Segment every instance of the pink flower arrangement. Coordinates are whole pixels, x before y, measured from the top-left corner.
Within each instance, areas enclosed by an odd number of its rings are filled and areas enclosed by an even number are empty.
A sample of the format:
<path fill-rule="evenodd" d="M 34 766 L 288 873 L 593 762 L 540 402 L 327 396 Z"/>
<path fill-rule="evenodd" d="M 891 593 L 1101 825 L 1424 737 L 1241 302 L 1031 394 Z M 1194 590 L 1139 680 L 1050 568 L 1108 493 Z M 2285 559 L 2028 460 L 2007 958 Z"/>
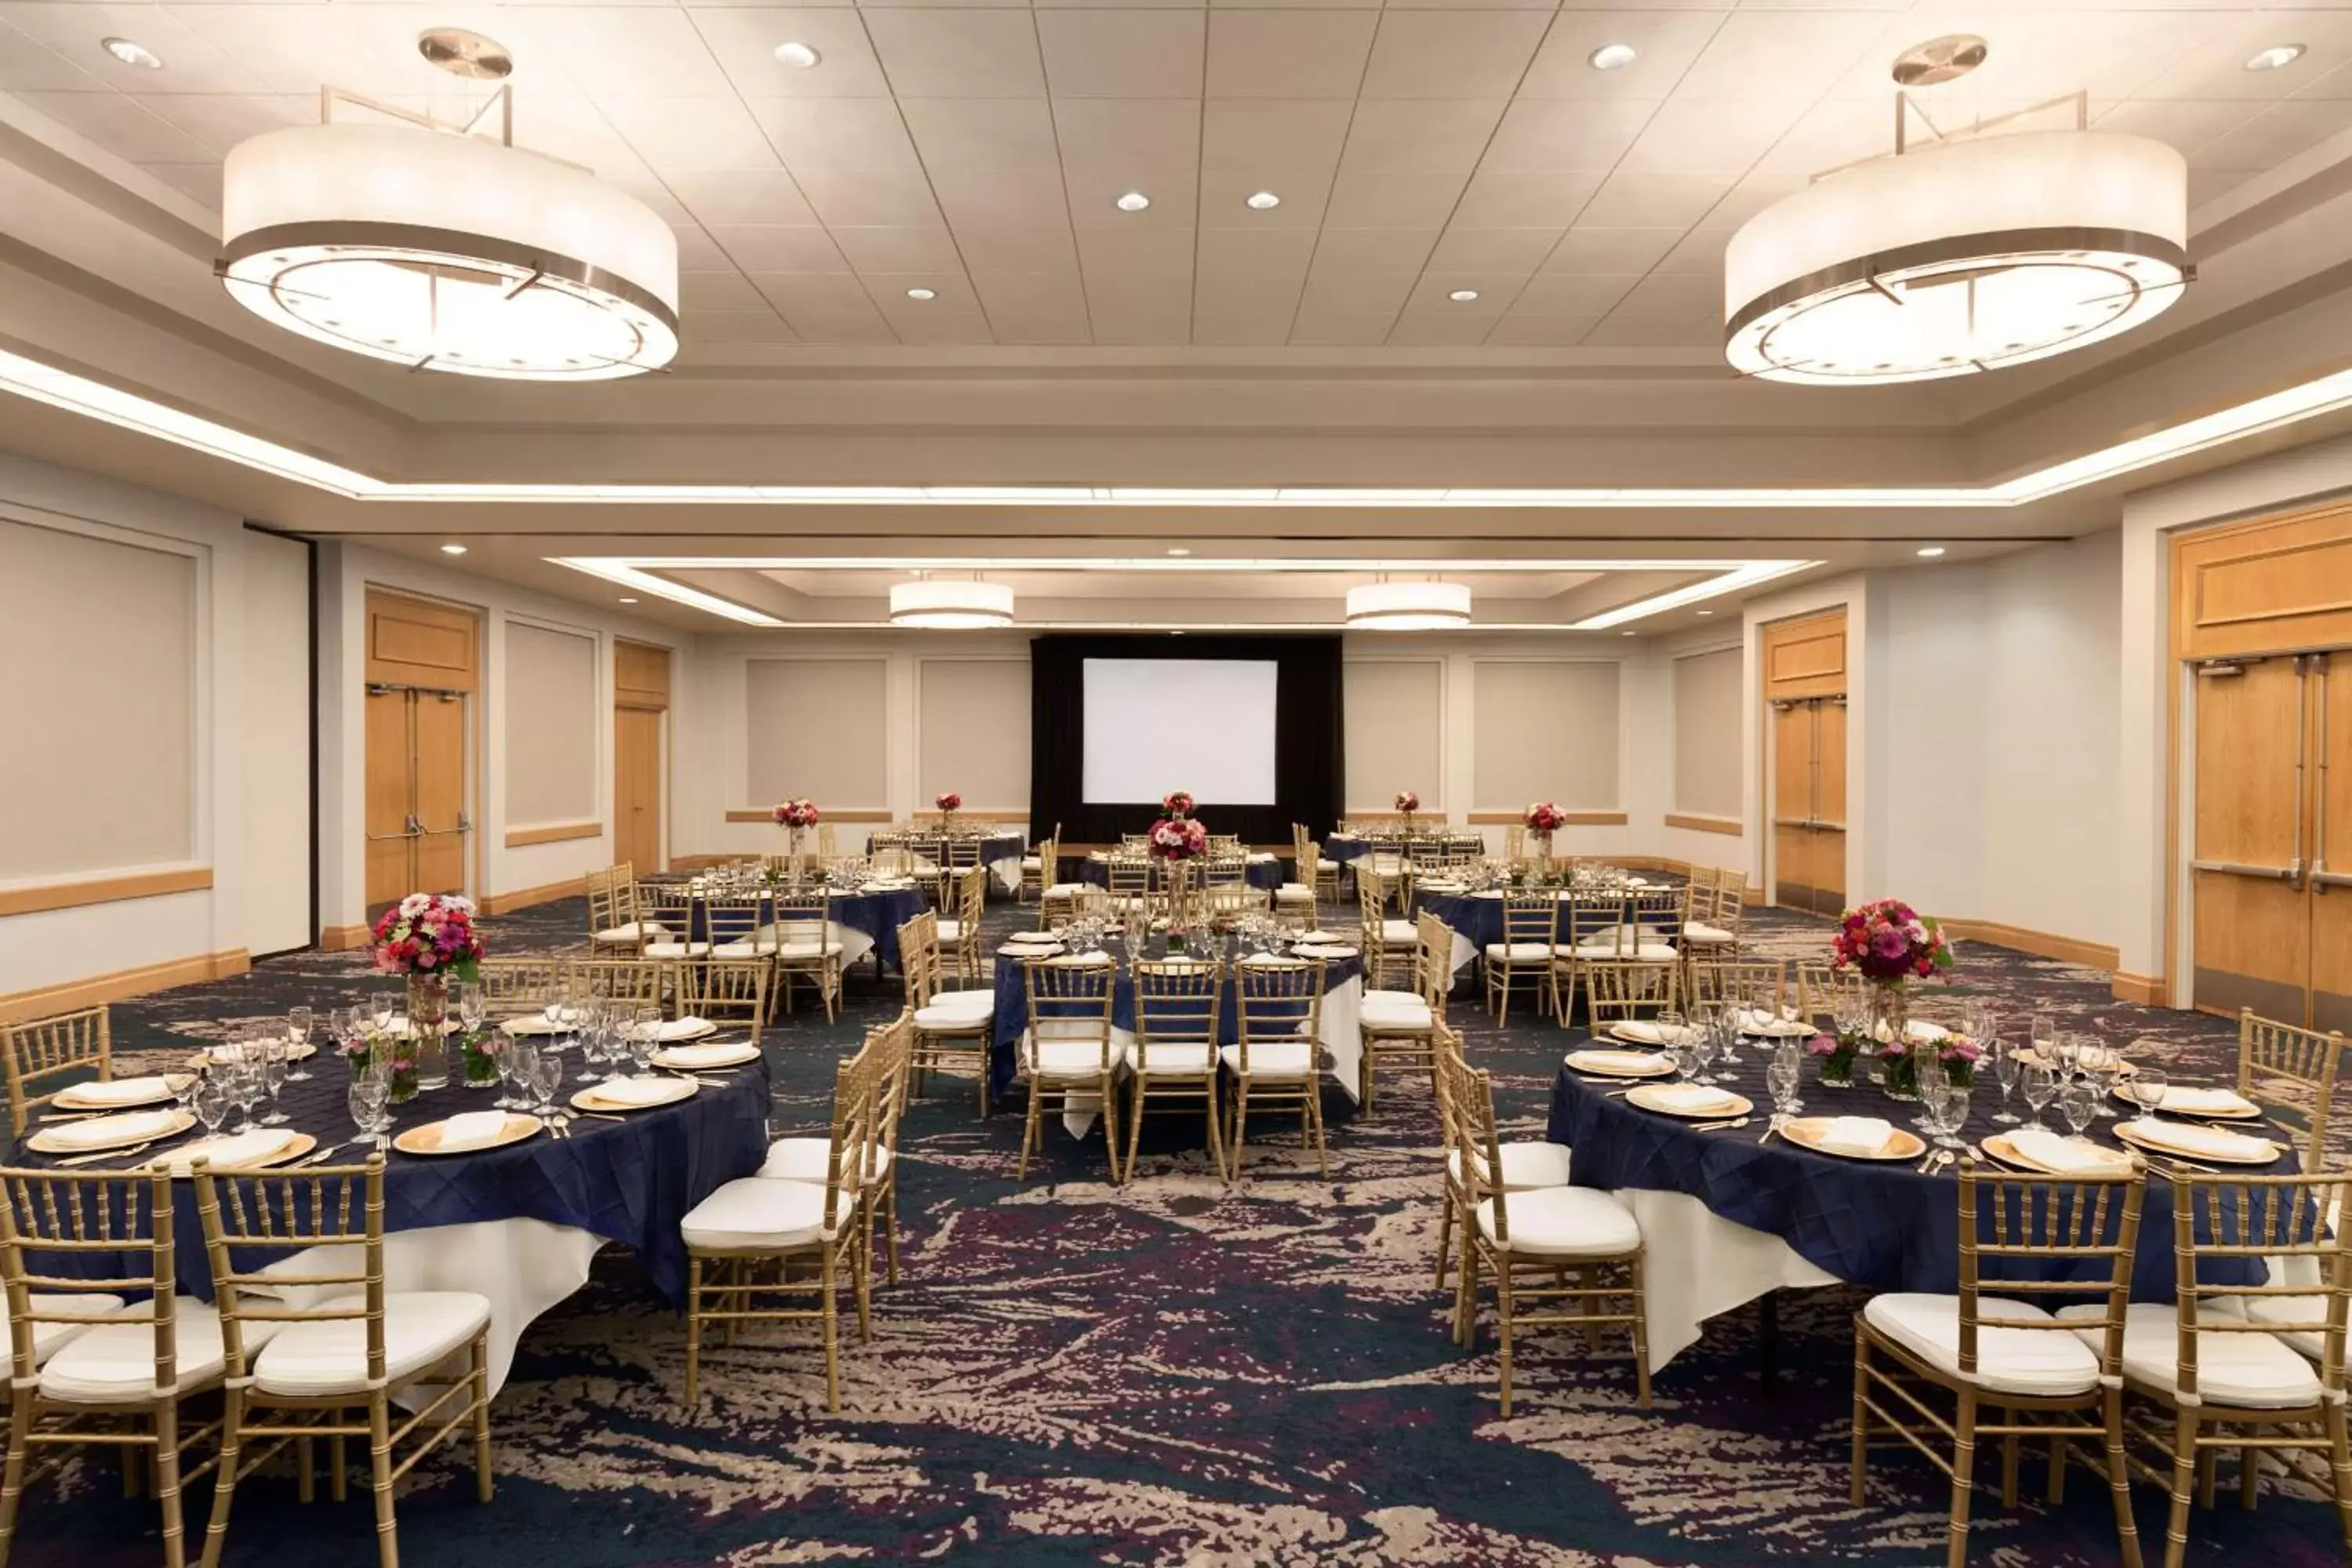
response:
<path fill-rule="evenodd" d="M 819 820 L 819 809 L 813 801 L 805 797 L 793 797 L 779 803 L 772 808 L 772 816 L 776 825 L 797 830 L 814 826 Z"/>
<path fill-rule="evenodd" d="M 951 790 L 943 792 L 935 797 L 935 807 L 942 813 L 951 813 L 961 808 L 962 805 L 962 798 L 959 793 Z"/>
<path fill-rule="evenodd" d="M 465 981 L 476 980 L 483 948 L 473 922 L 473 904 L 467 899 L 452 895 L 413 893 L 384 913 L 373 928 L 373 965 L 379 973 L 410 974 L 449 974 Z"/>
<path fill-rule="evenodd" d="M 1397 795 L 1394 800 L 1394 809 L 1402 814 L 1409 816 L 1420 810 L 1422 802 L 1416 792 L 1405 791 Z"/>
<path fill-rule="evenodd" d="M 1897 984 L 1914 977 L 1925 978 L 1953 966 L 1952 946 L 1933 918 L 1924 917 L 1899 900 L 1885 900 L 1864 904 L 1846 912 L 1832 940 L 1833 966 L 1840 971 L 1857 970 L 1867 979 L 1884 984 Z"/>
<path fill-rule="evenodd" d="M 1183 816 L 1168 816 L 1157 821 L 1150 831 L 1149 843 L 1152 853 L 1165 859 L 1181 861 L 1204 855 L 1207 844 L 1207 830 L 1198 820 Z"/>
<path fill-rule="evenodd" d="M 1548 837 L 1565 825 L 1565 813 L 1557 805 L 1548 802 L 1533 803 L 1527 808 L 1523 817 L 1524 826 L 1530 832 Z"/>
<path fill-rule="evenodd" d="M 1161 803 L 1160 815 L 1161 820 L 1178 820 L 1190 818 L 1195 807 L 1194 796 L 1188 791 L 1177 790 L 1167 795 Z"/>

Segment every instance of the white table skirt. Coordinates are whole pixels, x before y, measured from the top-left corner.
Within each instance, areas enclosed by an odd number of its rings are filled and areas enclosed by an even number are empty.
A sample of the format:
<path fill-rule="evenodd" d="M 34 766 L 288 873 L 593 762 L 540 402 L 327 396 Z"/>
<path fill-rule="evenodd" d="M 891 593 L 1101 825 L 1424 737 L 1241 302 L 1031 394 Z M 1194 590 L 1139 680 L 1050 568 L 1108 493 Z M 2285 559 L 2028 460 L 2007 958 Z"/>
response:
<path fill-rule="evenodd" d="M 1648 1353 L 1653 1373 L 1700 1339 L 1705 1321 L 1758 1299 L 1777 1288 L 1812 1288 L 1840 1283 L 1838 1279 L 1809 1262 L 1780 1237 L 1725 1219 L 1686 1194 L 1633 1189 L 1612 1194 L 1634 1215 L 1643 1239 Z"/>

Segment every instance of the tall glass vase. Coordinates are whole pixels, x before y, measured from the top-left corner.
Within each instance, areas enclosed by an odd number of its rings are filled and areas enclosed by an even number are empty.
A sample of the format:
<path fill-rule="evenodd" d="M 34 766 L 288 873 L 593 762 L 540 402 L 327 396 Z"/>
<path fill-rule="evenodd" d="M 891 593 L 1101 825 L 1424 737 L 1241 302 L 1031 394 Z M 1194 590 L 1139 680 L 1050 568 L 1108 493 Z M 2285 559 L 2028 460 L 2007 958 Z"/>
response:
<path fill-rule="evenodd" d="M 407 1017 L 413 1044 L 410 1048 L 415 1093 L 443 1088 L 449 1082 L 445 1030 L 448 1003 L 446 973 L 416 973 L 407 976 Z"/>

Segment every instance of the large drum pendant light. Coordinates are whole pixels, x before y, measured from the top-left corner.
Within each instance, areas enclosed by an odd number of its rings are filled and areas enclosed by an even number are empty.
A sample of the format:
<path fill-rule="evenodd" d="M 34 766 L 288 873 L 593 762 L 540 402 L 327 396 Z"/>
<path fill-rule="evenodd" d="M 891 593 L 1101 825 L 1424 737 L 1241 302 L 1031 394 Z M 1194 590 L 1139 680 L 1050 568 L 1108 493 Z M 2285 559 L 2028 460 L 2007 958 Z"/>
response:
<path fill-rule="evenodd" d="M 1346 625 L 1352 630 L 1429 630 L 1456 628 L 1471 624 L 1472 594 L 1467 585 L 1439 581 L 1382 581 L 1349 588 L 1346 597 Z"/>

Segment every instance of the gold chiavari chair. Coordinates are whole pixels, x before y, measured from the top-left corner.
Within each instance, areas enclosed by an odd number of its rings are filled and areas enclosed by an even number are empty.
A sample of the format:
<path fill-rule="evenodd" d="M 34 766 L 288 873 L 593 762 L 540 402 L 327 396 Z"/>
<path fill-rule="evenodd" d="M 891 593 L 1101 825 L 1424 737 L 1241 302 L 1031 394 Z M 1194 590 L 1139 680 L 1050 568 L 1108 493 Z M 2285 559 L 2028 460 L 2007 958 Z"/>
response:
<path fill-rule="evenodd" d="M 394 1488 L 420 1460 L 461 1431 L 471 1437 L 478 1500 L 488 1503 L 493 1494 L 488 1339 L 491 1303 L 471 1291 L 387 1291 L 383 1258 L 383 1157 L 378 1153 L 361 1165 L 311 1167 L 297 1174 L 210 1170 L 199 1162 L 194 1175 L 226 1362 L 222 1450 L 204 1556 L 205 1568 L 217 1564 L 225 1542 L 236 1486 L 290 1442 L 329 1437 L 337 1457 L 350 1437 L 367 1440 L 380 1568 L 399 1568 Z M 282 1295 L 283 1277 L 266 1273 L 263 1259 L 279 1262 L 317 1247 L 320 1268 L 305 1268 L 299 1296 Z M 403 1394 L 437 1384 L 439 1391 L 394 1429 L 392 1403 Z M 444 1383 L 438 1369 L 463 1354 L 466 1371 Z M 414 1436 L 416 1446 L 396 1461 L 395 1449 Z M 332 1479 L 338 1498 L 343 1482 L 339 1463 Z"/>
<path fill-rule="evenodd" d="M 176 1297 L 172 1180 L 161 1172 L 152 1175 L 0 1169 L 0 1282 L 5 1282 L 12 1355 L 6 1456 L 0 1472 L 0 1561 L 5 1561 L 15 1534 L 25 1490 L 35 1482 L 33 1454 L 95 1442 L 153 1459 L 165 1561 L 173 1568 L 186 1563 L 181 1489 L 214 1467 L 213 1458 L 184 1469 L 184 1455 L 218 1432 L 218 1422 L 184 1423 L 184 1404 L 220 1385 L 224 1365 L 219 1321 L 210 1306 Z M 110 1280 L 37 1275 L 31 1254 L 62 1255 L 93 1267 L 113 1260 L 122 1276 Z M 135 1281 L 152 1292 L 146 1300 L 128 1307 L 120 1289 Z"/>
<path fill-rule="evenodd" d="M 2347 1298 L 2352 1296 L 2352 1232 L 2328 1217 L 2341 1212 L 2352 1173 L 2244 1175 L 2172 1165 L 2157 1173 L 2171 1185 L 2177 1300 L 2170 1305 L 2138 1303 L 2126 1308 L 2121 1348 L 2126 1441 L 2151 1450 L 2168 1466 L 2126 1451 L 2132 1470 L 2170 1489 L 2165 1568 L 2179 1568 L 2186 1552 L 2188 1514 L 2193 1499 L 2210 1507 L 2212 1462 L 2221 1450 L 2239 1451 L 2242 1507 L 2253 1507 L 2258 1454 L 2323 1456 L 2341 1534 L 2352 1550 L 2352 1442 L 2347 1442 L 2345 1384 Z M 2256 1286 L 2204 1283 L 2203 1263 L 2258 1259 L 2287 1262 L 2290 1280 Z M 2061 1308 L 2061 1319 L 2084 1319 L 2085 1308 Z"/>
<path fill-rule="evenodd" d="M 1251 957 L 1233 966 L 1237 1039 L 1221 1049 L 1222 1061 L 1234 1077 L 1229 1181 L 1239 1179 L 1247 1145 L 1246 1126 L 1250 1110 L 1297 1113 L 1302 1119 L 1302 1146 L 1314 1149 L 1320 1175 L 1328 1180 L 1328 1166 L 1320 1100 L 1321 1012 L 1324 992 L 1324 966 L 1320 962 Z"/>
<path fill-rule="evenodd" d="M 681 1226 L 689 1268 L 686 1403 L 698 1405 L 700 1357 L 705 1323 L 720 1323 L 731 1342 L 738 1324 L 754 1321 L 816 1321 L 821 1327 L 828 1411 L 840 1409 L 838 1293 L 845 1277 L 854 1291 L 861 1338 L 870 1336 L 870 1288 L 859 1216 L 858 1175 L 870 1166 L 877 1122 L 883 1056 L 869 1043 L 837 1067 L 833 1122 L 818 1180 L 807 1181 L 754 1175 L 726 1182 L 686 1215 Z M 814 1292 L 813 1306 L 786 1305 L 791 1297 Z"/>
<path fill-rule="evenodd" d="M 1109 918 L 1117 910 L 1108 889 L 1090 884 L 1069 885 L 1066 893 L 1059 897 L 1050 895 L 1041 910 L 1040 930 L 1060 931 L 1076 920 L 1089 917 Z"/>
<path fill-rule="evenodd" d="M 1015 900 L 1026 902 L 1034 896 L 1042 900 L 1046 890 L 1060 881 L 1059 847 L 1060 826 L 1057 822 L 1052 834 L 1040 841 L 1022 858 L 1020 880 Z"/>
<path fill-rule="evenodd" d="M 956 896 L 969 873 L 982 868 L 982 842 L 977 837 L 944 837 L 940 843 L 940 876 L 936 896 L 942 904 L 951 896 Z"/>
<path fill-rule="evenodd" d="M 1555 970 L 1560 955 L 1558 923 L 1562 904 L 1551 892 L 1511 893 L 1502 898 L 1503 940 L 1486 944 L 1483 954 L 1486 1004 L 1499 1025 L 1506 1023 L 1512 993 L 1522 980 L 1533 982 L 1537 1007 L 1560 1011 Z"/>
<path fill-rule="evenodd" d="M 1707 1005 L 1734 1006 L 1754 1010 L 1768 1010 L 1776 1016 L 1788 994 L 1787 963 L 1781 959 L 1746 959 L 1695 962 L 1689 966 L 1692 984 L 1689 1001 L 1693 1007 Z"/>
<path fill-rule="evenodd" d="M 1202 889 L 1195 906 L 1200 916 L 1213 921 L 1230 920 L 1253 913 L 1263 914 L 1268 910 L 1268 894 L 1263 889 L 1254 888 L 1243 881 L 1225 884 L 1213 884 Z"/>
<path fill-rule="evenodd" d="M 1238 853 L 1220 853 L 1213 850 L 1203 861 L 1200 868 L 1202 886 L 1213 889 L 1247 886 L 1247 862 L 1244 855 Z"/>
<path fill-rule="evenodd" d="M 1589 973 L 1593 965 L 1643 966 L 1661 971 L 1679 971 L 1684 959 L 1675 941 L 1681 931 L 1683 896 L 1679 889 L 1633 889 L 1622 895 L 1578 896 L 1571 942 L 1562 943 L 1562 967 L 1568 984 L 1554 987 L 1558 1016 L 1564 1027 L 1572 1013 L 1576 983 L 1582 977 L 1588 985 L 1588 1017 L 1597 1029 L 1600 1020 L 1592 1016 Z M 1631 987 L 1634 994 L 1652 998 L 1669 998 L 1674 994 L 1677 975 L 1660 973 Z M 1599 911 L 1607 922 L 1596 930 L 1587 917 Z"/>
<path fill-rule="evenodd" d="M 976 984 L 982 975 L 984 952 L 982 926 L 988 874 L 984 867 L 975 864 L 955 872 L 953 916 L 939 921 L 938 937 L 942 956 L 950 962 L 960 983 L 967 986 Z"/>
<path fill-rule="evenodd" d="M 1452 1234 L 1458 1225 L 1466 1247 L 1475 1222 L 1476 1203 L 1469 1198 L 1470 1188 L 1465 1172 L 1473 1168 L 1492 1186 L 1495 1173 L 1483 1146 L 1461 1144 L 1454 1113 L 1446 1100 L 1451 1073 L 1467 1072 L 1461 1033 L 1441 1021 L 1433 1036 L 1433 1063 L 1442 1143 L 1446 1159 L 1444 1173 L 1444 1207 L 1442 1211 L 1434 1287 L 1443 1291 L 1446 1288 Z M 1500 1183 L 1510 1193 L 1568 1185 L 1571 1152 L 1566 1146 L 1538 1139 L 1500 1144 Z"/>
<path fill-rule="evenodd" d="M 1698 889 L 1705 877 L 1704 896 L 1694 893 L 1686 903 L 1681 945 L 1693 958 L 1728 959 L 1739 957 L 1744 936 L 1745 873 L 1737 869 L 1692 867 L 1690 888 Z"/>
<path fill-rule="evenodd" d="M 1207 847 L 1210 856 L 1239 857 L 1245 853 L 1241 837 L 1235 834 L 1221 834 L 1213 833 L 1207 836 Z"/>
<path fill-rule="evenodd" d="M 1122 914 L 1139 911 L 1145 908 L 1152 879 L 1152 861 L 1147 856 L 1115 851 L 1106 858 L 1106 877 L 1112 907 Z"/>
<path fill-rule="evenodd" d="M 1392 980 L 1405 980 L 1405 989 L 1412 984 L 1408 973 L 1412 945 L 1418 939 L 1418 929 L 1412 921 L 1386 913 L 1391 889 L 1390 879 L 1363 867 L 1360 860 L 1356 879 L 1367 984 L 1373 988 L 1387 987 Z"/>
<path fill-rule="evenodd" d="M 1513 1185 L 1507 1148 L 1498 1139 L 1488 1072 L 1467 1068 L 1456 1056 L 1445 1061 L 1448 1082 L 1440 1100 L 1456 1121 L 1454 1142 L 1463 1157 L 1459 1180 L 1469 1221 L 1465 1226 L 1465 1267 L 1458 1272 L 1455 1321 L 1459 1343 L 1475 1349 L 1479 1275 L 1491 1275 L 1496 1289 L 1501 1413 L 1510 1414 L 1516 1336 L 1528 1328 L 1582 1329 L 1588 1340 L 1607 1325 L 1622 1326 L 1631 1335 L 1640 1406 L 1650 1407 L 1642 1233 L 1632 1214 L 1610 1194 L 1563 1184 L 1521 1188 Z"/>
<path fill-rule="evenodd" d="M 5 1070 L 12 1134 L 22 1138 L 32 1110 L 50 1102 L 58 1092 L 92 1074 L 99 1082 L 112 1079 L 110 1015 L 107 1006 L 101 1005 L 12 1025 L 0 1025 L 0 1070 Z"/>
<path fill-rule="evenodd" d="M 1577 969 L 1583 984 L 1589 1026 L 1596 1038 L 1613 1024 L 1656 1016 L 1679 1007 L 1680 967 L 1671 963 L 1649 963 L 1613 958 L 1580 960 Z"/>
<path fill-rule="evenodd" d="M 649 938 L 640 949 L 642 956 L 667 965 L 699 962 L 709 954 L 707 926 L 702 935 L 694 935 L 696 906 L 704 900 L 684 884 L 660 884 L 640 889 L 641 916 L 662 928 L 662 934 Z"/>
<path fill-rule="evenodd" d="M 1850 1466 L 1852 1501 L 1864 1504 L 1867 1447 L 1874 1432 L 1890 1433 L 1911 1446 L 1951 1479 L 1948 1568 L 1966 1563 L 1976 1449 L 1987 1438 L 2001 1440 L 2003 1505 L 2016 1503 L 2018 1443 L 2028 1436 L 2051 1443 L 2051 1500 L 2058 1500 L 2067 1447 L 2079 1439 L 2096 1439 L 2111 1488 L 2124 1561 L 2134 1568 L 2142 1561 L 2127 1489 L 2121 1378 L 2129 1337 L 2126 1314 L 2146 1178 L 2138 1161 L 2111 1175 L 2014 1175 L 1979 1168 L 1972 1157 L 1961 1160 L 1958 1181 L 1958 1293 L 1889 1293 L 1874 1297 L 1855 1317 L 1854 1404 Z M 2053 1316 L 2033 1296 L 2105 1297 Z M 1920 1395 L 1930 1387 L 1953 1399 L 1956 1407 L 1949 1420 Z"/>
<path fill-rule="evenodd" d="M 2274 1115 L 2282 1111 L 2305 1123 L 2298 1137 L 2303 1169 L 2315 1172 L 2327 1168 L 2325 1142 L 2346 1039 L 2339 1032 L 2321 1033 L 2261 1017 L 2249 1009 L 2241 1010 L 2238 1092 Z M 2276 1121 L 2283 1130 L 2294 1131 L 2292 1122 Z"/>
<path fill-rule="evenodd" d="M 1032 1152 L 1042 1147 L 1043 1117 L 1048 1110 L 1066 1113 L 1087 1096 L 1097 1100 L 1104 1126 L 1112 1182 L 1123 1181 L 1117 1082 L 1127 1052 L 1114 1040 L 1112 1018 L 1118 967 L 1110 960 L 1085 961 L 1076 954 L 1024 963 L 1029 1022 L 1020 1042 L 1022 1068 L 1028 1079 L 1028 1102 L 1016 1180 L 1024 1180 Z"/>
<path fill-rule="evenodd" d="M 590 947 L 594 952 L 638 952 L 646 942 L 668 934 L 643 919 L 633 862 L 624 862 L 588 874 L 585 879 Z"/>
<path fill-rule="evenodd" d="M 786 1014 L 793 1010 L 794 983 L 805 980 L 816 988 L 830 1023 L 835 1018 L 843 984 L 843 945 L 835 931 L 829 898 L 821 893 L 780 895 L 772 900 L 775 942 L 772 962 Z"/>
<path fill-rule="evenodd" d="M 1293 918 L 1311 927 L 1318 918 L 1319 892 L 1323 866 L 1318 852 L 1312 843 L 1306 840 L 1301 828 L 1295 852 L 1293 878 L 1276 888 L 1274 900 L 1276 915 Z"/>
<path fill-rule="evenodd" d="M 1841 973 L 1826 963 L 1798 963 L 1795 980 L 1801 1018 L 1819 1023 L 1824 1017 L 1833 1018 L 1843 1004 L 1859 1004 L 1864 999 L 1869 983 L 1858 973 Z"/>
<path fill-rule="evenodd" d="M 1136 854 L 1143 854 L 1148 852 L 1150 841 L 1148 834 L 1122 833 L 1120 847 L 1129 852 Z"/>
<path fill-rule="evenodd" d="M 925 910 L 900 926 L 898 934 L 906 1004 L 912 1023 L 910 1090 L 921 1093 L 932 1070 L 973 1074 L 977 1081 L 981 1114 L 984 1119 L 990 1111 L 991 1047 L 993 1034 L 995 1000 L 993 990 L 943 991 L 943 965 L 936 937 L 936 913 Z"/>
<path fill-rule="evenodd" d="M 1523 863 L 1528 859 L 1527 845 L 1528 832 L 1523 823 L 1514 823 L 1506 826 L 1504 856 L 1507 860 L 1515 865 Z"/>
<path fill-rule="evenodd" d="M 492 1015 L 504 1017 L 536 1012 L 562 996 L 570 972 L 570 963 L 562 958 L 494 956 L 478 960 L 478 972 L 487 1006 Z"/>
<path fill-rule="evenodd" d="M 1172 958 L 1139 961 L 1135 967 L 1135 1041 L 1132 1047 L 1133 1097 L 1129 1115 L 1124 1180 L 1132 1178 L 1144 1116 L 1154 1113 L 1204 1114 L 1208 1147 L 1221 1181 L 1228 1174 L 1221 1125 L 1218 1026 L 1227 971 L 1222 960 Z"/>
<path fill-rule="evenodd" d="M 753 1045 L 758 1046 L 771 1005 L 771 987 L 779 972 L 772 960 L 761 958 L 713 958 L 700 963 L 682 966 L 677 973 L 677 1005 L 680 1017 L 697 1017 L 714 1022 L 740 1017 L 747 1026 Z"/>
<path fill-rule="evenodd" d="M 1362 1046 L 1359 1099 L 1366 1113 L 1373 1108 L 1378 1079 L 1382 1070 L 1412 1068 L 1425 1068 L 1431 1074 L 1433 1095 L 1436 1091 L 1435 1059 L 1437 1035 L 1444 1023 L 1444 1007 L 1452 985 L 1451 958 L 1453 932 L 1442 921 L 1425 911 L 1418 916 L 1413 966 L 1414 985 L 1411 992 L 1367 991 L 1359 1012 Z"/>
<path fill-rule="evenodd" d="M 914 1032 L 910 1011 L 904 1009 L 893 1021 L 866 1032 L 861 1049 L 874 1054 L 876 1100 L 874 1133 L 866 1147 L 865 1166 L 848 1178 L 855 1190 L 867 1275 L 872 1278 L 873 1232 L 878 1227 L 885 1237 L 887 1283 L 896 1284 L 898 1279 L 896 1194 L 898 1135 L 909 1087 Z M 825 1163 L 837 1146 L 838 1127 L 827 1136 L 793 1136 L 772 1141 L 759 1177 L 823 1184 Z M 851 1108 L 837 1100 L 833 1111 L 837 1124 Z"/>
<path fill-rule="evenodd" d="M 662 968 L 656 963 L 635 958 L 622 959 L 599 958 L 572 961 L 564 966 L 566 982 L 574 994 L 634 1005 L 659 1005 L 662 1001 Z"/>
<path fill-rule="evenodd" d="M 911 876 L 915 868 L 911 836 L 902 831 L 875 833 L 868 840 L 869 857 L 877 873 L 895 876 Z"/>
<path fill-rule="evenodd" d="M 838 857 L 836 826 L 829 822 L 821 822 L 817 828 L 817 853 L 820 862 L 830 862 Z"/>

